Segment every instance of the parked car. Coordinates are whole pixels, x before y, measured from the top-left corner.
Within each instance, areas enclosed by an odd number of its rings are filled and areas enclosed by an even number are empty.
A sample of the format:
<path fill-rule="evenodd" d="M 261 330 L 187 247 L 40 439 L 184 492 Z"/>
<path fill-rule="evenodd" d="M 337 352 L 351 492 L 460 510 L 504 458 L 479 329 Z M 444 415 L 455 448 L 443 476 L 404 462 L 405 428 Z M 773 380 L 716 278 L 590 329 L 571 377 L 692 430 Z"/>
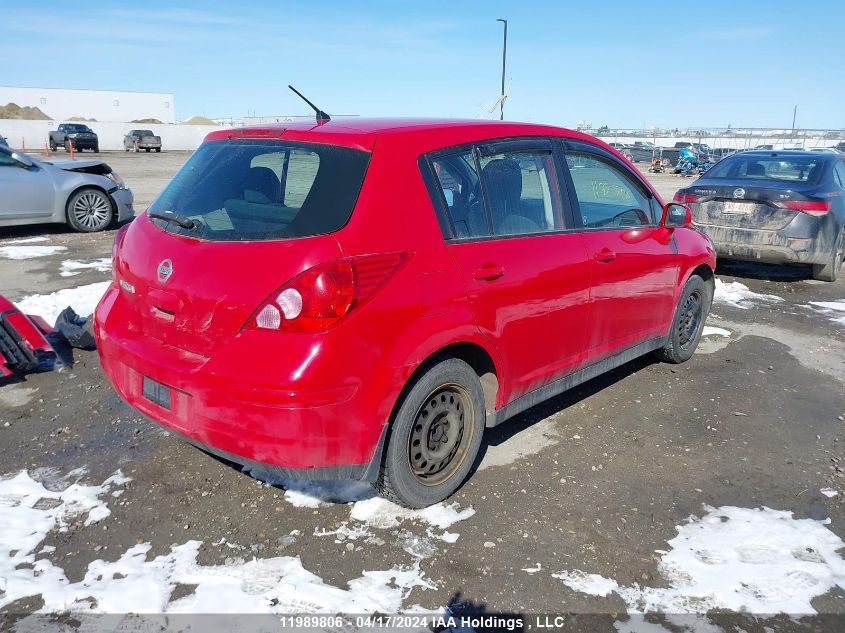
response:
<path fill-rule="evenodd" d="M 817 152 L 821 152 L 830 153 L 838 155 L 845 155 L 845 152 L 842 151 L 833 147 L 816 147 L 818 148 L 813 148 L 809 151 Z"/>
<path fill-rule="evenodd" d="M 144 150 L 149 153 L 152 149 L 157 152 L 161 152 L 162 144 L 160 136 L 154 135 L 151 130 L 132 130 L 124 136 L 123 143 L 125 151 L 133 150 L 137 152 Z"/>
<path fill-rule="evenodd" d="M 813 278 L 834 282 L 839 276 L 845 254 L 845 156 L 829 153 L 802 151 L 747 151 L 725 158 L 691 185 L 678 191 L 674 200 L 689 205 L 692 210 L 695 226 L 706 232 L 715 245 L 718 255 L 728 259 L 812 265 Z"/>
<path fill-rule="evenodd" d="M 55 222 L 68 224 L 77 231 L 88 232 L 103 230 L 115 220 L 122 221 L 133 216 L 133 194 L 125 185 L 121 177 L 104 162 L 97 160 L 84 160 L 44 162 L 4 146 L 0 146 L 0 206 L 0 227 L 7 226 Z"/>
<path fill-rule="evenodd" d="M 630 145 L 629 150 L 633 162 L 651 162 L 654 158 L 662 156 L 661 148 L 650 142 L 644 141 L 636 141 Z"/>
<path fill-rule="evenodd" d="M 845 152 L 845 142 L 839 142 L 834 148 L 842 152 Z"/>
<path fill-rule="evenodd" d="M 95 152 L 99 152 L 99 146 L 97 134 L 93 132 L 89 126 L 77 123 L 63 123 L 59 125 L 57 130 L 49 132 L 49 146 L 52 151 L 56 151 L 58 147 L 67 148 L 66 143 L 69 140 L 75 151 L 81 152 L 88 148 Z"/>
<path fill-rule="evenodd" d="M 713 294 L 715 255 L 707 237 L 689 227 L 690 209 L 677 204 L 664 205 L 651 185 L 609 146 L 584 134 L 549 126 L 477 121 L 360 120 L 352 122 L 292 123 L 212 132 L 147 210 L 115 236 L 114 279 L 95 311 L 95 330 L 103 369 L 121 397 L 137 409 L 208 452 L 278 476 L 312 479 L 352 478 L 373 481 L 384 496 L 414 508 L 442 501 L 458 487 L 473 467 L 484 431 L 552 396 L 650 351 L 676 364 L 689 359 L 698 343 Z"/>
<path fill-rule="evenodd" d="M 619 152 L 623 155 L 629 160 L 633 161 L 633 157 L 631 151 L 631 147 L 627 144 L 615 142 L 608 143 L 611 147 Z"/>

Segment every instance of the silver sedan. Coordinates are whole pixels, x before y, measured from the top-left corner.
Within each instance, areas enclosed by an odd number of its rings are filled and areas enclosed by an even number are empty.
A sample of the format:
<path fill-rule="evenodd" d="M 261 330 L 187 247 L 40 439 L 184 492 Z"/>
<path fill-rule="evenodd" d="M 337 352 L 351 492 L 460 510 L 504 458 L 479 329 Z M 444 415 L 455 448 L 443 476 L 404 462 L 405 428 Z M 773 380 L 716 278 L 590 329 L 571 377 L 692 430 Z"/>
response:
<path fill-rule="evenodd" d="M 66 160 L 44 163 L 0 144 L 0 227 L 18 225 L 44 223 L 65 223 L 80 232 L 93 232 L 103 230 L 114 221 L 123 221 L 134 216 L 132 191 L 125 186 L 123 179 L 101 160 Z"/>

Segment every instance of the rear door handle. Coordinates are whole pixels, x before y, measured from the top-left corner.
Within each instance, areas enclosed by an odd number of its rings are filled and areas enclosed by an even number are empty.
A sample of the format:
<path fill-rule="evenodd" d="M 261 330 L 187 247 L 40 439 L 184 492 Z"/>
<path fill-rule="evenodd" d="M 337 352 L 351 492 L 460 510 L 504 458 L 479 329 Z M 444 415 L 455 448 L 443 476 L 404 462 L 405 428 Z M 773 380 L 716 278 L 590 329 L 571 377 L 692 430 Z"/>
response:
<path fill-rule="evenodd" d="M 487 263 L 473 273 L 473 278 L 477 280 L 494 280 L 503 276 L 504 274 L 504 268 L 494 263 Z"/>
<path fill-rule="evenodd" d="M 614 261 L 616 258 L 616 253 L 610 249 L 605 247 L 599 252 L 594 254 L 594 259 L 599 262 L 604 263 L 608 263 Z"/>

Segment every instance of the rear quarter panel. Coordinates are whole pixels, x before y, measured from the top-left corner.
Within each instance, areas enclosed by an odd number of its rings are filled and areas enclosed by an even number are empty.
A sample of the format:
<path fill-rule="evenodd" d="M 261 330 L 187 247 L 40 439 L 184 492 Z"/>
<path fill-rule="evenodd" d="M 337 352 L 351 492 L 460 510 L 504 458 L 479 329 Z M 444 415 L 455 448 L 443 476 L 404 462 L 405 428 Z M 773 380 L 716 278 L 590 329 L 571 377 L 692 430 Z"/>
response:
<path fill-rule="evenodd" d="M 336 236 L 345 255 L 405 251 L 409 258 L 405 266 L 357 315 L 355 326 L 367 340 L 377 342 L 378 349 L 371 355 L 374 363 L 372 380 L 379 385 L 372 395 L 380 420 L 387 420 L 405 384 L 422 362 L 443 347 L 458 342 L 476 343 L 486 349 L 496 363 L 495 354 L 474 324 L 463 283 L 450 257 L 417 162 L 419 155 L 413 146 L 389 137 L 378 140 L 358 202 L 349 222 Z"/>

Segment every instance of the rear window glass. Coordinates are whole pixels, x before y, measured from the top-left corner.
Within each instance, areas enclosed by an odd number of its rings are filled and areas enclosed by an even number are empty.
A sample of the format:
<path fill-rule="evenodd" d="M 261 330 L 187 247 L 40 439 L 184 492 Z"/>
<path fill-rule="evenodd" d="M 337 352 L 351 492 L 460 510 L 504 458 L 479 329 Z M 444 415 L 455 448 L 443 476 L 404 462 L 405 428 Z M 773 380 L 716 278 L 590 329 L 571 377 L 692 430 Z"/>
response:
<path fill-rule="evenodd" d="M 339 229 L 349 220 L 363 182 L 370 156 L 367 152 L 338 146 L 274 141 L 223 140 L 203 143 L 149 208 L 150 212 L 177 214 L 195 220 L 196 229 L 182 229 L 176 223 L 155 219 L 155 223 L 166 230 L 209 240 L 230 241 L 285 239 L 330 233 Z"/>
<path fill-rule="evenodd" d="M 810 156 L 793 157 L 736 155 L 727 158 L 716 165 L 707 172 L 707 178 L 742 179 L 755 179 L 800 182 L 818 182 L 825 163 L 823 159 Z"/>

